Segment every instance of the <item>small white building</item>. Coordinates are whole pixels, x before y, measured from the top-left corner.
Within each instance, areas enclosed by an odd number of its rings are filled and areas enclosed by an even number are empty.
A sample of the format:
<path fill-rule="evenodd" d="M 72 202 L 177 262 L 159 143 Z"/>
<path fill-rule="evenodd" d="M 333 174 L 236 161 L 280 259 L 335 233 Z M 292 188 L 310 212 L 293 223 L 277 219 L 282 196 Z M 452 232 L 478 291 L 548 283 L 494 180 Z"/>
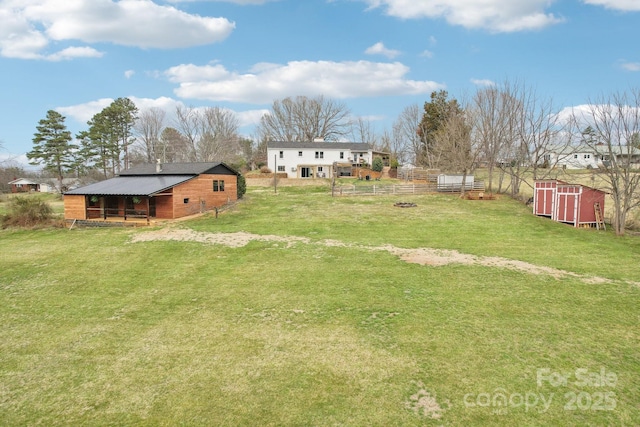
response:
<path fill-rule="evenodd" d="M 388 165 L 389 153 L 374 151 L 372 146 L 366 143 L 340 142 L 328 142 L 320 140 L 312 142 L 269 142 L 267 146 L 268 168 L 280 174 L 286 173 L 288 178 L 330 178 L 334 176 L 349 176 L 353 175 L 352 171 L 359 167 L 370 167 L 375 157 L 381 157 L 384 163 Z"/>

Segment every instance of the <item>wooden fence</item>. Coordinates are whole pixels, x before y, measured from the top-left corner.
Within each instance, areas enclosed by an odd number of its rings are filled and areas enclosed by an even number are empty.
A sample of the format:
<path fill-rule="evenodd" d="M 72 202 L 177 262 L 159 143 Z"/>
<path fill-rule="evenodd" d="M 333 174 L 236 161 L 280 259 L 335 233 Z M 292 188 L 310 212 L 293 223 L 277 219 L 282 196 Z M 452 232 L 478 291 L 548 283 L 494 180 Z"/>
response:
<path fill-rule="evenodd" d="M 409 184 L 387 185 L 347 185 L 334 187 L 332 194 L 336 196 L 365 195 L 391 195 L 396 194 L 400 195 L 417 194 L 423 194 L 441 192 L 461 192 L 461 185 L 439 185 L 436 183 L 427 183 L 425 184 Z M 484 181 L 475 181 L 474 183 L 470 183 L 465 186 L 466 191 L 484 191 Z"/>

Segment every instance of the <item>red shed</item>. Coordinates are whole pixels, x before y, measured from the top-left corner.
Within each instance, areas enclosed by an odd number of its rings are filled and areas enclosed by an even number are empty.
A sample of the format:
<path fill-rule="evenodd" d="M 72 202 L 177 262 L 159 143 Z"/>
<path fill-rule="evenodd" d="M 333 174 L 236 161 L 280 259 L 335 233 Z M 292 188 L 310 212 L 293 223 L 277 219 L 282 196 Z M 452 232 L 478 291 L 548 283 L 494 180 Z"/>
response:
<path fill-rule="evenodd" d="M 583 226 L 598 226 L 603 225 L 603 219 L 605 195 L 603 191 L 579 184 L 571 184 L 557 180 L 535 181 L 534 192 L 533 214 L 540 216 L 546 216 L 556 221 L 570 224 L 576 227 Z"/>

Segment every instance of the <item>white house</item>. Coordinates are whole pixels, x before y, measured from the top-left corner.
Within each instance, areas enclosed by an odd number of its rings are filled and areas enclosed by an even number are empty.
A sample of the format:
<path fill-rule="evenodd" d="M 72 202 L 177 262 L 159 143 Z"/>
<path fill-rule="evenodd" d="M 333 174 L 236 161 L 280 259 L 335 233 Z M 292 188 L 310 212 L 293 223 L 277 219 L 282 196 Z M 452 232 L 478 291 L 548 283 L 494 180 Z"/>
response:
<path fill-rule="evenodd" d="M 544 160 L 550 165 L 561 168 L 572 169 L 588 169 L 597 168 L 600 160 L 600 157 L 593 148 L 586 145 L 580 145 L 576 146 L 570 145 L 557 145 L 559 146 L 550 147 L 544 156 Z"/>
<path fill-rule="evenodd" d="M 338 142 L 315 141 L 313 142 L 269 142 L 267 146 L 268 166 L 271 170 L 281 174 L 286 173 L 288 178 L 329 178 L 335 176 L 348 176 L 355 175 L 358 167 L 371 166 L 374 157 L 381 157 L 384 163 L 388 163 L 389 154 L 373 150 L 372 146 L 366 143 Z"/>
<path fill-rule="evenodd" d="M 590 146 L 581 144 L 576 146 L 570 145 L 558 146 L 550 147 L 544 157 L 548 164 L 557 167 L 569 169 L 594 169 L 606 164 L 610 161 L 610 157 L 615 156 L 619 162 L 625 162 L 629 161 L 632 165 L 640 165 L 640 150 L 631 146 L 617 145 L 613 145 L 610 150 L 606 145 L 600 145 Z"/>

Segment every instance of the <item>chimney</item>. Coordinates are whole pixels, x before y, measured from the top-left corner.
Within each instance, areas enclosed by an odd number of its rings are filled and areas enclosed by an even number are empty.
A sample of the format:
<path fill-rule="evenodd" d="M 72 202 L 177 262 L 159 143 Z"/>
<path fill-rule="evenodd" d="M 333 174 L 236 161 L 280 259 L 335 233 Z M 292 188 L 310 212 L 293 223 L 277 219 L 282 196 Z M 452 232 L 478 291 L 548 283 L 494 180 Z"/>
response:
<path fill-rule="evenodd" d="M 158 173 L 162 172 L 162 164 L 160 159 L 157 159 L 156 168 L 156 173 Z"/>

